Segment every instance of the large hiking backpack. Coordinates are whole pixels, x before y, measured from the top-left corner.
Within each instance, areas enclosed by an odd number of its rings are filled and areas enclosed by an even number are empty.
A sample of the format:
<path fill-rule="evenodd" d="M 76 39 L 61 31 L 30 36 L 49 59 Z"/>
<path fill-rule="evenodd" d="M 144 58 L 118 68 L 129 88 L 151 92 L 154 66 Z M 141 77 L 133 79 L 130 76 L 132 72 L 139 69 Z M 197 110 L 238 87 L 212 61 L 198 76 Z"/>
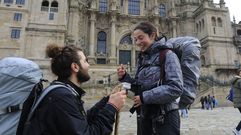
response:
<path fill-rule="evenodd" d="M 52 83 L 48 87 L 44 89 L 43 86 L 43 82 L 45 82 L 48 80 L 41 79 L 33 88 L 31 92 L 25 101 L 23 105 L 23 107 L 19 122 L 16 135 L 27 135 L 31 134 L 29 132 L 31 125 L 31 121 L 35 112 L 35 111 L 39 105 L 43 100 L 46 96 L 47 94 L 53 90 L 56 90 L 56 88 L 64 87 L 76 96 L 78 96 L 78 94 L 72 87 L 67 84 L 66 84 L 56 81 Z"/>
<path fill-rule="evenodd" d="M 200 59 L 200 52 L 201 46 L 199 40 L 193 37 L 179 37 L 177 38 L 172 38 L 166 41 L 163 45 L 160 52 L 160 56 L 161 66 L 164 66 L 165 58 L 165 57 L 167 50 L 171 50 L 175 52 L 179 58 L 183 76 L 183 85 L 184 89 L 179 102 L 179 107 L 180 109 L 187 108 L 193 103 L 196 97 L 197 90 L 198 80 L 200 76 L 200 68 L 201 64 Z M 165 72 L 164 70 L 165 68 L 163 67 L 161 72 L 161 76 L 164 76 Z"/>
<path fill-rule="evenodd" d="M 23 58 L 11 57 L 7 57 L 0 60 L 0 135 L 15 135 L 23 103 L 28 96 L 31 90 L 36 83 L 39 82 L 40 78 L 42 78 L 42 73 L 38 65 L 35 63 L 29 60 Z"/>

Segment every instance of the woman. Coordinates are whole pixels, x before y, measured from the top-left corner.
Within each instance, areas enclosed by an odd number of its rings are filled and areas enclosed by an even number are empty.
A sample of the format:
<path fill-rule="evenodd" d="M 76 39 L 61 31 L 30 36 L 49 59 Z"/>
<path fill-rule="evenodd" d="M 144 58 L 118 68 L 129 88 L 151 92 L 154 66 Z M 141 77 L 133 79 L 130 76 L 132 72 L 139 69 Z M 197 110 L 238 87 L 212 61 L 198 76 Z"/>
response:
<path fill-rule="evenodd" d="M 239 68 L 238 73 L 238 75 L 234 77 L 234 79 L 232 80 L 233 90 L 234 88 L 233 100 L 234 106 L 236 109 L 237 107 L 241 114 L 241 71 Z M 236 128 L 233 130 L 233 132 L 235 135 L 239 135 L 240 134 L 239 132 L 241 128 L 241 121 L 240 121 Z"/>
<path fill-rule="evenodd" d="M 165 42 L 157 37 L 157 30 L 151 23 L 147 22 L 141 22 L 134 28 L 133 35 L 134 40 L 136 45 L 140 48 L 141 52 L 138 57 L 138 63 L 135 78 L 131 78 L 123 65 L 120 65 L 117 70 L 118 75 L 120 82 L 128 82 L 135 86 L 137 95 L 133 99 L 135 108 L 140 108 L 137 115 L 138 135 L 148 135 L 152 134 L 159 135 L 180 135 L 180 117 L 178 111 L 178 104 L 176 100 L 181 94 L 183 90 L 183 82 L 181 69 L 180 65 L 179 60 L 175 53 L 168 49 L 165 56 L 164 66 L 161 66 L 160 56 L 160 52 L 163 47 Z M 161 68 L 164 68 L 165 74 L 161 76 Z"/>

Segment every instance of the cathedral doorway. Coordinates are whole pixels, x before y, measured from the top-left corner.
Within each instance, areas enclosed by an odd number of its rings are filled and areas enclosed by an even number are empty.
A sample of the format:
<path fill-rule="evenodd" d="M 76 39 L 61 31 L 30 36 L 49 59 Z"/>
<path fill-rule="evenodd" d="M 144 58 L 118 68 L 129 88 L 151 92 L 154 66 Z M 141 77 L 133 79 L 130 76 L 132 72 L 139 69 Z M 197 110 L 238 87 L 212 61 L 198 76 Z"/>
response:
<path fill-rule="evenodd" d="M 117 52 L 118 58 L 118 64 L 122 64 L 126 65 L 129 69 L 130 70 L 134 69 L 136 65 L 137 52 L 139 52 L 139 51 L 138 47 L 135 46 L 132 40 L 131 35 L 129 32 L 128 34 L 124 35 L 121 39 L 119 43 L 118 50 L 118 54 Z"/>
<path fill-rule="evenodd" d="M 129 50 L 120 50 L 119 53 L 119 63 L 122 64 L 131 66 L 132 62 L 131 61 L 131 51 Z"/>

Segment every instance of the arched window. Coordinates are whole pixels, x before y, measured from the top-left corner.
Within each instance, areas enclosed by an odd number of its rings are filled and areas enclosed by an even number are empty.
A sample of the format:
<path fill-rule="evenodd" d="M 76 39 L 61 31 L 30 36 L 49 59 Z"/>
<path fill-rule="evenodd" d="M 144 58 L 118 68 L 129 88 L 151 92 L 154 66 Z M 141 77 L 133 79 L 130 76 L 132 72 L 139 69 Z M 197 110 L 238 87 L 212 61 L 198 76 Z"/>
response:
<path fill-rule="evenodd" d="M 134 15 L 140 15 L 140 0 L 128 0 L 128 13 Z"/>
<path fill-rule="evenodd" d="M 222 27 L 222 19 L 220 18 L 218 18 L 218 27 Z"/>
<path fill-rule="evenodd" d="M 98 33 L 97 51 L 97 53 L 102 54 L 106 54 L 106 39 L 107 37 L 105 32 L 101 31 Z"/>
<path fill-rule="evenodd" d="M 211 18 L 212 24 L 212 26 L 216 26 L 216 21 L 215 17 L 213 17 Z"/>
<path fill-rule="evenodd" d="M 133 44 L 132 39 L 130 34 L 128 35 L 127 35 L 121 39 L 120 44 Z"/>
<path fill-rule="evenodd" d="M 58 12 L 58 2 L 57 1 L 53 1 L 51 4 L 50 12 Z"/>
<path fill-rule="evenodd" d="M 202 31 L 201 22 L 200 20 L 199 22 L 199 31 L 201 32 Z"/>
<path fill-rule="evenodd" d="M 53 1 L 51 4 L 51 7 L 58 7 L 58 2 L 57 1 Z"/>
<path fill-rule="evenodd" d="M 107 4 L 108 6 L 107 0 L 99 0 L 99 11 L 102 12 L 107 12 Z"/>
<path fill-rule="evenodd" d="M 49 9 L 49 1 L 45 0 L 43 0 L 41 6 L 41 11 L 48 11 Z"/>
<path fill-rule="evenodd" d="M 166 10 L 165 5 L 161 4 L 159 9 L 159 13 L 161 17 L 165 17 L 166 15 Z"/>

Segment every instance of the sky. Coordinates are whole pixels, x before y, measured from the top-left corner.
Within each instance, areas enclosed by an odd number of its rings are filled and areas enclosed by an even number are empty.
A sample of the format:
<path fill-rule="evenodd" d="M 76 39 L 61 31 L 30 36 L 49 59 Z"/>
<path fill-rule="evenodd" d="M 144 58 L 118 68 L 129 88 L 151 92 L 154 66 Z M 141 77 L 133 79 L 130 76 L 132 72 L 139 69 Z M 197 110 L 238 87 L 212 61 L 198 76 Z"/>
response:
<path fill-rule="evenodd" d="M 224 0 L 226 4 L 224 5 L 229 8 L 230 16 L 232 22 L 233 20 L 233 16 L 235 16 L 236 22 L 237 24 L 240 20 L 241 22 L 241 12 L 239 11 L 241 7 L 241 0 Z M 219 3 L 220 0 L 214 0 L 215 3 Z"/>

